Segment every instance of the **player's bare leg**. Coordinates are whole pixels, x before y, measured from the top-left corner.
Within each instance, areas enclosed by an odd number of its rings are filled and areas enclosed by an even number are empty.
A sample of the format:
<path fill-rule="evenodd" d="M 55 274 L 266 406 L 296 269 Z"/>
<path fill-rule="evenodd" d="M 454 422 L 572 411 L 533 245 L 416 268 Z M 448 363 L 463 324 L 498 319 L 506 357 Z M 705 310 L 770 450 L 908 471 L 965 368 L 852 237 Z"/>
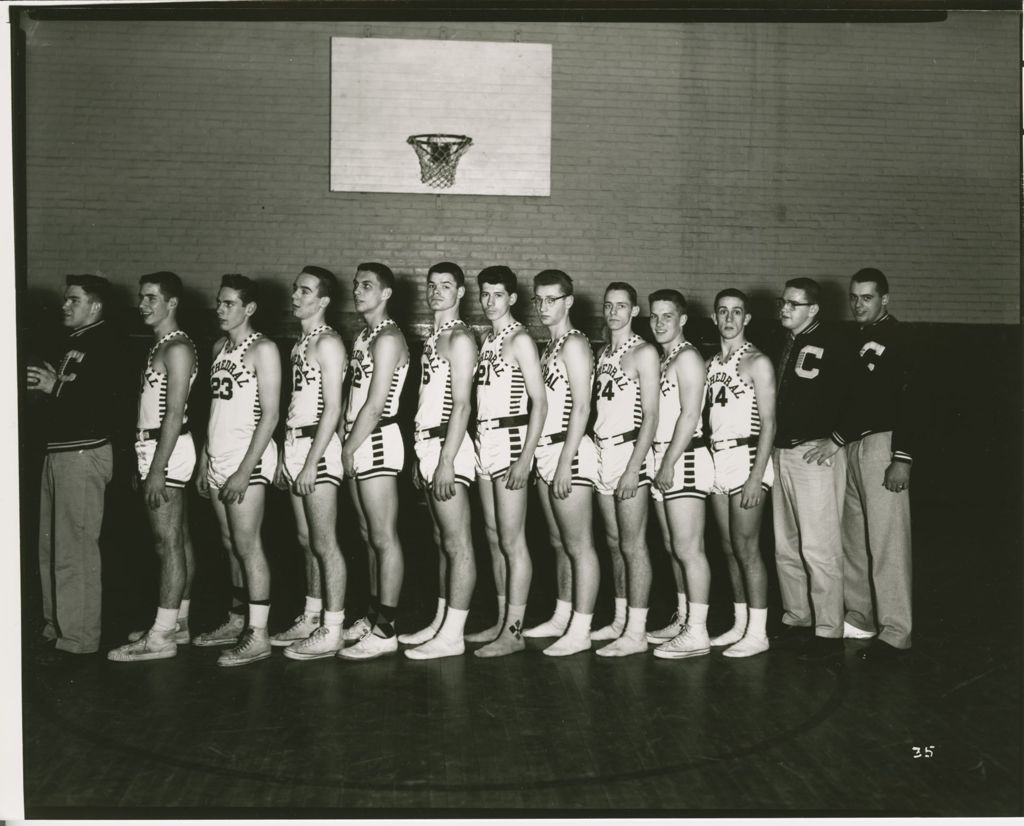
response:
<path fill-rule="evenodd" d="M 553 616 L 542 624 L 523 630 L 523 637 L 561 637 L 568 626 L 572 613 L 573 602 L 572 585 L 572 562 L 564 547 L 554 513 L 550 495 L 550 487 L 542 480 L 538 478 L 538 496 L 548 529 L 549 542 L 555 558 L 557 598 Z"/>
<path fill-rule="evenodd" d="M 593 494 L 589 487 L 574 485 L 568 497 L 562 500 L 550 498 L 548 486 L 541 481 L 541 496 L 548 499 L 557 528 L 563 540 L 567 556 L 572 566 L 573 602 L 574 609 L 565 634 L 545 649 L 543 653 L 549 656 L 566 656 L 588 650 L 591 646 L 590 628 L 599 585 L 600 569 L 593 538 L 592 506 Z"/>
<path fill-rule="evenodd" d="M 746 657 L 767 651 L 769 646 L 766 632 L 767 612 L 767 571 L 760 553 L 759 538 L 764 500 L 753 508 L 745 509 L 740 506 L 741 496 L 737 494 L 730 497 L 729 508 L 731 544 L 743 577 L 749 608 L 749 617 L 744 636 L 722 654 L 731 657 Z"/>
<path fill-rule="evenodd" d="M 726 560 L 733 594 L 734 608 L 734 625 L 724 633 L 710 639 L 711 645 L 716 647 L 733 645 L 744 636 L 748 622 L 748 605 L 743 576 L 739 562 L 733 550 L 731 536 L 729 496 L 722 494 L 715 494 L 709 497 L 720 538 L 721 548 Z"/>
<path fill-rule="evenodd" d="M 686 593 L 691 597 L 687 622 L 676 637 L 661 643 L 655 651 L 655 657 L 675 659 L 706 655 L 711 650 L 706 624 L 710 586 L 710 568 L 704 548 L 704 528 L 705 506 L 704 501 L 696 498 L 679 498 L 671 501 L 655 503 L 663 523 L 667 544 L 671 547 L 684 573 Z"/>
<path fill-rule="evenodd" d="M 438 598 L 436 612 L 430 624 L 417 631 L 397 636 L 399 643 L 405 645 L 419 645 L 433 638 L 442 625 L 447 609 L 447 558 L 442 546 L 442 541 L 439 527 L 431 509 L 431 517 L 432 535 L 434 546 L 438 555 Z"/>
<path fill-rule="evenodd" d="M 646 538 L 648 503 L 648 491 L 640 489 L 632 499 L 613 500 L 618 525 L 621 552 L 625 562 L 628 600 L 628 619 L 621 636 L 597 652 L 601 657 L 614 657 L 647 652 L 646 621 L 652 574 Z"/>
<path fill-rule="evenodd" d="M 506 577 L 507 561 L 501 547 L 493 488 L 494 480 L 478 478 L 478 489 L 480 494 L 485 536 L 488 546 L 496 593 L 497 613 L 495 624 L 485 629 L 465 636 L 465 641 L 471 643 L 489 643 L 494 641 L 504 628 L 507 605 L 507 582 Z"/>
<path fill-rule="evenodd" d="M 681 632 L 686 623 L 687 613 L 686 581 L 682 566 L 673 549 L 671 534 L 666 518 L 665 501 L 652 500 L 652 505 L 655 511 L 659 525 L 664 547 L 669 557 L 671 569 L 676 590 L 677 602 L 677 607 L 669 622 L 665 627 L 647 633 L 648 643 L 659 644 L 673 638 Z"/>
<path fill-rule="evenodd" d="M 290 497 L 296 528 L 296 536 L 297 542 L 302 550 L 306 585 L 306 592 L 303 612 L 298 615 L 288 629 L 271 636 L 270 641 L 273 646 L 287 647 L 306 638 L 322 625 L 323 606 L 320 567 L 312 548 L 303 498 L 292 493 Z"/>
<path fill-rule="evenodd" d="M 404 650 L 405 656 L 411 659 L 420 660 L 462 655 L 465 649 L 463 636 L 465 624 L 476 578 L 476 569 L 470 530 L 470 512 L 469 491 L 462 485 L 455 485 L 455 492 L 452 498 L 446 501 L 437 500 L 431 496 L 428 501 L 440 528 L 442 545 L 448 561 L 448 586 L 449 602 L 443 623 L 437 634 L 430 640 L 416 647 Z"/>
<path fill-rule="evenodd" d="M 499 636 L 491 643 L 474 652 L 475 656 L 486 657 L 504 656 L 525 649 L 525 643 L 522 637 L 522 624 L 532 577 L 532 563 L 525 537 L 525 525 L 528 489 L 508 490 L 503 477 L 480 483 L 482 488 L 487 484 L 491 489 L 496 515 L 501 548 L 508 569 L 507 610 Z"/>
<path fill-rule="evenodd" d="M 379 595 L 376 557 L 371 546 L 369 526 L 361 495 L 358 480 L 349 477 L 347 484 L 356 515 L 359 532 L 367 561 L 368 581 L 368 603 L 366 613 L 352 621 L 349 627 L 343 630 L 343 639 L 348 642 L 362 639 L 371 630 Z"/>
<path fill-rule="evenodd" d="M 183 490 L 166 487 L 167 500 L 156 509 L 146 508 L 154 540 L 154 547 L 159 563 L 159 579 L 158 606 L 153 626 L 138 639 L 108 652 L 107 656 L 109 660 L 120 662 L 144 661 L 176 657 L 177 649 L 175 638 L 178 611 L 184 587 L 186 573 L 182 531 L 183 503 Z"/>
<path fill-rule="evenodd" d="M 621 636 L 625 627 L 627 616 L 626 573 L 625 562 L 620 549 L 619 540 L 619 528 L 616 517 L 615 498 L 610 495 L 595 495 L 604 527 L 606 542 L 611 557 L 615 603 L 613 623 L 590 633 L 592 641 L 613 640 Z"/>

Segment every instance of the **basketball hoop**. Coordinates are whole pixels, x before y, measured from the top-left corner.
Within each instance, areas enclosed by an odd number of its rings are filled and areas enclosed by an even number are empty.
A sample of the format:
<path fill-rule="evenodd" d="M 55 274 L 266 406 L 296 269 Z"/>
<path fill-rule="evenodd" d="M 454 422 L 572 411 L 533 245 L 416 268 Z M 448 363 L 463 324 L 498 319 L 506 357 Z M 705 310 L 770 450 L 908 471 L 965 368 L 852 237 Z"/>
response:
<path fill-rule="evenodd" d="M 421 182 L 436 189 L 449 188 L 454 184 L 457 164 L 459 159 L 472 146 L 472 138 L 462 135 L 438 134 L 411 135 L 406 141 L 414 148 L 420 164 Z"/>

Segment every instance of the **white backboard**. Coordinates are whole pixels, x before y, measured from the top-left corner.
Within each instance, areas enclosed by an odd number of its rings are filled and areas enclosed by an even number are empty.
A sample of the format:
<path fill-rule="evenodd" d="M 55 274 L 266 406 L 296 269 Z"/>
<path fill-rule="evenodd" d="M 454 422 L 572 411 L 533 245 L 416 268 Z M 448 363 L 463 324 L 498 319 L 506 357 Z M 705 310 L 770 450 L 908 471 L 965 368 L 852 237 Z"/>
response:
<path fill-rule="evenodd" d="M 331 191 L 549 196 L 550 190 L 552 45 L 541 44 L 333 37 L 332 42 L 331 105 Z M 422 182 L 417 154 L 407 140 L 410 136 L 427 133 L 467 135 L 473 143 L 458 162 L 454 184 L 449 188 L 436 188 Z"/>

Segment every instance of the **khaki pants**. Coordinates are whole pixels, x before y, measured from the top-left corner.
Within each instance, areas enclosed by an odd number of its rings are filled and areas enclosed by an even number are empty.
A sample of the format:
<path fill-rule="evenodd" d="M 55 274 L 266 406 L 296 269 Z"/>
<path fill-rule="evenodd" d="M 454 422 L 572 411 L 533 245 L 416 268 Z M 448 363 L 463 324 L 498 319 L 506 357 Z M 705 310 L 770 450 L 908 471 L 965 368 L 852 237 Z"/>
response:
<path fill-rule="evenodd" d="M 869 435 L 847 445 L 848 473 L 843 515 L 844 589 L 847 622 L 863 630 L 878 630 L 880 640 L 900 649 L 911 647 L 911 599 L 912 577 L 910 502 L 908 491 L 893 493 L 883 486 L 885 470 L 891 462 L 891 431 Z"/>
<path fill-rule="evenodd" d="M 776 480 L 772 499 L 777 571 L 784 610 L 783 623 L 792 626 L 814 627 L 816 636 L 841 639 L 843 619 L 843 553 L 840 524 L 846 481 L 846 461 L 844 448 L 835 453 L 830 466 L 806 463 L 801 457 L 817 443 L 812 441 L 793 448 L 776 449 L 773 456 Z"/>
<path fill-rule="evenodd" d="M 99 649 L 101 622 L 101 562 L 98 542 L 102 525 L 105 488 L 112 476 L 113 460 L 111 446 L 105 445 L 94 449 L 49 453 L 44 460 L 41 482 L 39 543 L 39 558 L 45 626 L 43 635 L 56 641 L 57 649 L 74 653 L 93 653 Z"/>

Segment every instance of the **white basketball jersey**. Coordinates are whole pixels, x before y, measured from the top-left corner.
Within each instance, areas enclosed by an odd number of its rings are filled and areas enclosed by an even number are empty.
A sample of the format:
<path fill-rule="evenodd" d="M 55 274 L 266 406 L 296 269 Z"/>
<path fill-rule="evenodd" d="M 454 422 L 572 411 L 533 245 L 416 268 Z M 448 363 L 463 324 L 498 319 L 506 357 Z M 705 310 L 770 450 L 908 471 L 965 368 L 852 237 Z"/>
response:
<path fill-rule="evenodd" d="M 661 360 L 659 406 L 659 419 L 654 442 L 666 443 L 671 441 L 681 412 L 678 384 L 674 371 L 669 369 L 679 355 L 685 350 L 695 348 L 690 342 L 684 341 L 675 345 Z M 702 434 L 702 423 L 704 399 L 702 394 L 700 404 L 700 409 L 693 438 L 699 438 Z"/>
<path fill-rule="evenodd" d="M 211 456 L 219 456 L 228 454 L 239 449 L 246 449 L 251 440 L 262 412 L 256 374 L 244 363 L 244 357 L 251 346 L 263 338 L 262 334 L 254 331 L 233 347 L 227 340 L 213 361 L 210 372 L 210 386 L 211 400 L 208 433 L 208 451 Z"/>
<path fill-rule="evenodd" d="M 189 380 L 190 391 L 198 372 L 194 343 L 184 331 L 179 329 L 169 332 L 158 340 L 149 350 L 146 366 L 142 372 L 136 428 L 141 429 L 152 430 L 160 428 L 166 413 L 167 395 L 167 373 L 157 371 L 152 364 L 158 350 L 165 342 L 178 338 L 187 342 L 193 351 L 193 365 Z M 183 425 L 188 422 L 187 398 L 182 420 Z"/>
<path fill-rule="evenodd" d="M 606 438 L 629 432 L 640 427 L 643 419 L 639 385 L 622 370 L 621 361 L 623 355 L 644 342 L 639 335 L 633 334 L 621 345 L 613 350 L 607 344 L 602 350 L 597 363 L 595 384 L 596 400 L 596 417 L 593 433 L 600 438 Z"/>
<path fill-rule="evenodd" d="M 398 327 L 391 318 L 385 318 L 371 330 L 366 328 L 362 330 L 353 345 L 353 352 L 349 362 L 350 381 L 349 400 L 346 415 L 346 425 L 349 430 L 367 399 L 374 371 L 372 347 L 377 336 L 387 327 Z M 390 418 L 396 416 L 398 412 L 400 396 L 408 371 L 408 359 L 405 364 L 398 366 L 392 376 L 384 408 L 381 414 L 382 418 Z"/>
<path fill-rule="evenodd" d="M 760 419 L 753 384 L 739 375 L 738 367 L 743 356 L 751 350 L 753 345 L 747 342 L 723 362 L 720 353 L 716 353 L 709 364 L 706 382 L 705 404 L 709 411 L 710 436 L 714 440 L 739 439 L 758 435 L 760 431 Z"/>
<path fill-rule="evenodd" d="M 436 427 L 447 423 L 450 418 L 453 405 L 450 362 L 437 354 L 437 345 L 440 335 L 457 327 L 466 329 L 464 322 L 458 319 L 453 319 L 441 325 L 425 342 L 421 358 L 421 372 L 417 412 L 415 419 L 415 428 L 421 430 Z"/>
<path fill-rule="evenodd" d="M 324 408 L 322 385 L 322 374 L 318 365 L 311 364 L 306 357 L 306 351 L 311 340 L 325 331 L 333 331 L 331 327 L 325 324 L 317 327 L 305 334 L 293 347 L 291 353 L 292 379 L 292 391 L 286 423 L 287 428 L 298 428 L 318 424 Z"/>
<path fill-rule="evenodd" d="M 542 355 L 542 367 L 547 405 L 547 413 L 542 432 L 542 436 L 565 433 L 568 429 L 573 402 L 573 398 L 565 365 L 560 356 L 565 343 L 571 335 L 582 336 L 589 348 L 589 341 L 580 330 L 570 329 L 556 340 L 548 343 Z M 592 385 L 594 376 L 592 369 L 590 379 Z"/>
<path fill-rule="evenodd" d="M 508 337 L 524 327 L 521 323 L 513 321 L 496 336 L 493 332 L 489 333 L 481 348 L 477 366 L 476 383 L 477 416 L 480 421 L 523 414 L 527 413 L 528 401 L 523 375 L 519 366 L 510 364 L 501 356 L 503 345 Z"/>

